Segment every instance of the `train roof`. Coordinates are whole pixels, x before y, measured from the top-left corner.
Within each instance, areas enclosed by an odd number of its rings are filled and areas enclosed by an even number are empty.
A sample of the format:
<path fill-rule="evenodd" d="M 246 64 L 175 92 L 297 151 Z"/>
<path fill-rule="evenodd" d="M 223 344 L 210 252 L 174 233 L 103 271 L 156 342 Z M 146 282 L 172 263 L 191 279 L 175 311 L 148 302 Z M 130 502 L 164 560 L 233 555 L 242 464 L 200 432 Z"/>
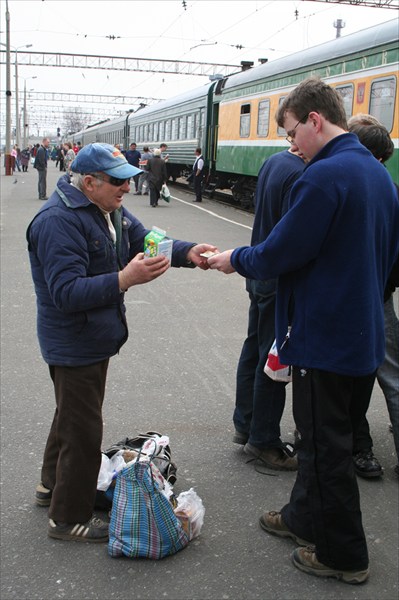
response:
<path fill-rule="evenodd" d="M 208 82 L 200 87 L 188 91 L 184 93 L 159 102 L 138 110 L 138 111 L 131 113 L 132 118 L 137 117 L 143 115 L 147 115 L 160 110 L 164 110 L 177 104 L 183 104 L 190 101 L 195 100 L 199 98 L 204 97 L 208 94 L 209 89 L 213 82 Z"/>
<path fill-rule="evenodd" d="M 370 27 L 360 31 L 310 48 L 258 66 L 243 72 L 229 76 L 223 88 L 223 92 L 231 88 L 251 83 L 259 79 L 263 79 L 294 70 L 310 65 L 314 65 L 373 48 L 388 43 L 398 41 L 398 20 L 394 19 L 381 24 Z"/>

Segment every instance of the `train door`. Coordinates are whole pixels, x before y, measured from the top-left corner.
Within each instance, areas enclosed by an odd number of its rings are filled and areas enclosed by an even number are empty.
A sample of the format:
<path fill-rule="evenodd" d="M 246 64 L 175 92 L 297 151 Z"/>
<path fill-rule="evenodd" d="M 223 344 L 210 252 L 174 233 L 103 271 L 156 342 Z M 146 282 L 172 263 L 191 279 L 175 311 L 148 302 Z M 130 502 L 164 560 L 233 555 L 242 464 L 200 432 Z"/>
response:
<path fill-rule="evenodd" d="M 209 168 L 211 173 L 216 172 L 218 142 L 219 124 L 219 105 L 222 92 L 228 78 L 221 78 L 214 82 L 209 91 L 209 143 L 208 147 L 209 151 Z"/>
<path fill-rule="evenodd" d="M 209 162 L 210 170 L 214 171 L 216 167 L 217 155 L 218 132 L 219 124 L 219 103 L 213 104 L 212 115 L 210 126 L 209 137 Z"/>

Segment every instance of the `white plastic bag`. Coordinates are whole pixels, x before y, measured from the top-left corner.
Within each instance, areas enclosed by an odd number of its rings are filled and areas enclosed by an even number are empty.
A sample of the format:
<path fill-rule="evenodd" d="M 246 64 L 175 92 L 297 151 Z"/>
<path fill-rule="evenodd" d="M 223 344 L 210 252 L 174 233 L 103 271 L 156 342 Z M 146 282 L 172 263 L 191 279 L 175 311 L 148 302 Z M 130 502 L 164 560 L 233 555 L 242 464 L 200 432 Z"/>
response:
<path fill-rule="evenodd" d="M 170 202 L 170 196 L 171 198 L 170 192 L 166 184 L 163 184 L 160 195 L 163 200 L 167 202 Z"/>
<path fill-rule="evenodd" d="M 291 382 L 292 380 L 291 366 L 281 364 L 278 355 L 277 344 L 275 339 L 269 351 L 267 360 L 264 368 L 264 372 L 271 378 L 276 381 L 285 382 Z"/>
<path fill-rule="evenodd" d="M 192 487 L 187 491 L 180 493 L 177 498 L 177 506 L 174 510 L 175 514 L 181 522 L 184 529 L 190 541 L 199 535 L 204 521 L 205 509 L 201 499 Z"/>
<path fill-rule="evenodd" d="M 102 460 L 98 476 L 97 485 L 97 489 L 101 491 L 106 491 L 109 487 L 119 471 L 126 467 L 126 463 L 122 455 L 123 451 L 122 450 L 114 454 L 110 459 L 106 454 L 102 453 Z"/>

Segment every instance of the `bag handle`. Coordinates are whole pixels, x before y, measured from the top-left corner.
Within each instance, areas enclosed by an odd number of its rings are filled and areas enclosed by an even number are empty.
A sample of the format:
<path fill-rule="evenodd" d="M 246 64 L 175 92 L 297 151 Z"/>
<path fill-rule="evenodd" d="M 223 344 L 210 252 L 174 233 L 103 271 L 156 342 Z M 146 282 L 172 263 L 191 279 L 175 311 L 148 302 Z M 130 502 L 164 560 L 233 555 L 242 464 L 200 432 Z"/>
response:
<path fill-rule="evenodd" d="M 144 456 L 143 449 L 144 446 L 147 441 L 152 441 L 154 444 L 154 450 L 152 454 L 146 454 L 144 455 L 148 457 L 148 462 L 151 462 L 156 456 L 158 448 L 158 446 L 155 439 L 151 438 L 148 438 L 142 445 L 140 449 L 139 450 L 138 455 L 136 461 L 138 463 L 142 454 Z"/>

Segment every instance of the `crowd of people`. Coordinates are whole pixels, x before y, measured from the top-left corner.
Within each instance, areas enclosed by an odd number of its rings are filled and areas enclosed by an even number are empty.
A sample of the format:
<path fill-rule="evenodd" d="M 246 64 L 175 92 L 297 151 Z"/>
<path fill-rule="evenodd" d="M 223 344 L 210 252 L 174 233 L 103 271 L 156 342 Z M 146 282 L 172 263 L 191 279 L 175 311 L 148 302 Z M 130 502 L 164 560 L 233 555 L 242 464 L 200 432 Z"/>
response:
<path fill-rule="evenodd" d="M 215 244 L 174 240 L 171 265 L 163 255 L 144 260 L 143 242 L 148 230 L 123 205 L 123 196 L 133 188 L 136 194 L 149 194 L 151 206 L 155 207 L 167 178 L 165 145 L 140 152 L 133 142 L 127 151 L 108 144 L 89 144 L 78 151 L 64 143 L 63 169 L 67 171 L 29 226 L 27 238 L 38 309 L 38 334 L 41 351 L 54 385 L 56 408 L 44 455 L 40 484 L 36 490 L 36 504 L 49 507 L 48 535 L 56 539 L 101 542 L 108 540 L 108 524 L 93 516 L 102 439 L 102 406 L 109 360 L 128 339 L 124 295 L 130 287 L 151 282 L 172 267 L 212 269 L 245 277 L 249 299 L 248 334 L 241 351 L 237 371 L 233 442 L 242 445 L 245 452 L 273 470 L 296 471 L 296 478 L 289 501 L 279 510 L 267 510 L 260 518 L 260 527 L 269 534 L 293 539 L 298 546 L 291 556 L 294 566 L 306 573 L 356 584 L 369 579 L 369 562 L 356 477 L 382 477 L 383 469 L 373 452 L 373 445 L 366 414 L 376 379 L 381 386 L 387 403 L 399 463 L 399 323 L 393 307 L 392 293 L 399 284 L 399 194 L 384 164 L 394 150 L 387 129 L 367 114 L 347 121 L 341 94 L 313 76 L 301 83 L 285 98 L 276 115 L 277 124 L 286 130 L 290 147 L 266 160 L 259 172 L 251 246 L 220 252 Z M 282 441 L 280 422 L 285 407 L 286 383 L 270 379 L 264 371 L 267 354 L 275 338 L 281 362 L 292 367 L 293 414 L 296 430 L 295 446 Z M 205 161 L 198 147 L 192 173 L 197 202 L 202 202 L 201 189 Z M 46 138 L 36 154 L 37 168 L 47 158 Z M 96 239 L 96 251 L 91 250 L 89 239 Z"/>

